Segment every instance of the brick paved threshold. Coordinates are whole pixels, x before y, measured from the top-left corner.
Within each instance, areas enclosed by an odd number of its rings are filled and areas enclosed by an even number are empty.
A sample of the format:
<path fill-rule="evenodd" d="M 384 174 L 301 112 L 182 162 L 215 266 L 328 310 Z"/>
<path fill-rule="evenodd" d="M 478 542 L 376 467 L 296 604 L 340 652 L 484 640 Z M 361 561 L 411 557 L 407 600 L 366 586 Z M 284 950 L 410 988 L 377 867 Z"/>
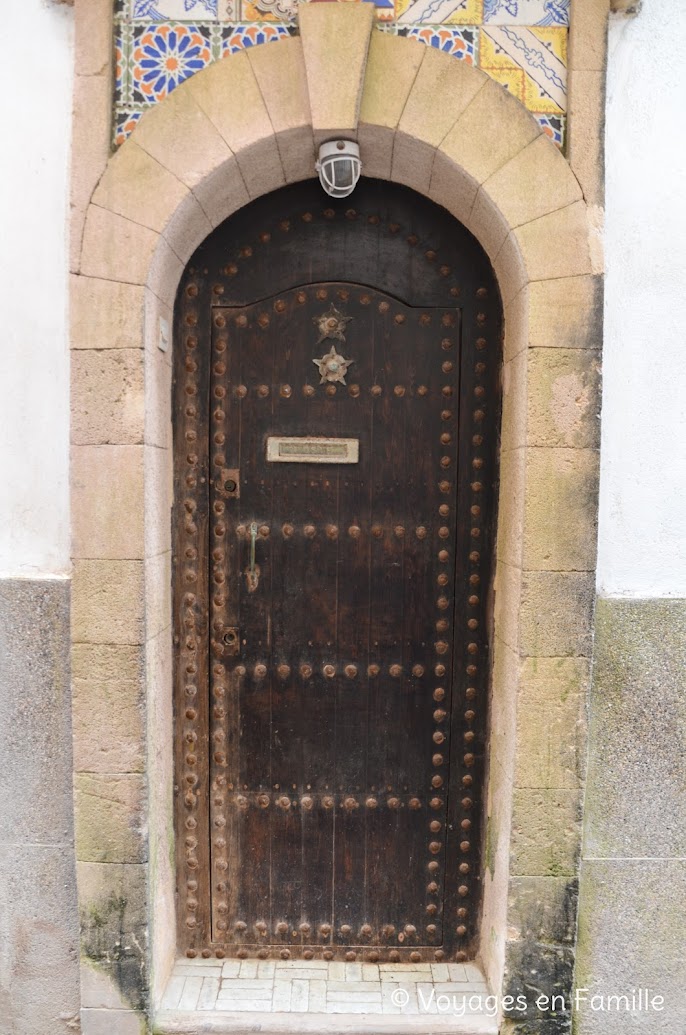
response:
<path fill-rule="evenodd" d="M 154 1023 L 154 1035 L 240 1035 L 259 1032 L 268 1035 L 395 1035 L 498 1035 L 498 1022 L 486 1012 L 484 1002 L 489 993 L 483 974 L 477 964 L 368 964 L 313 961 L 283 961 L 183 960 L 176 963 Z"/>

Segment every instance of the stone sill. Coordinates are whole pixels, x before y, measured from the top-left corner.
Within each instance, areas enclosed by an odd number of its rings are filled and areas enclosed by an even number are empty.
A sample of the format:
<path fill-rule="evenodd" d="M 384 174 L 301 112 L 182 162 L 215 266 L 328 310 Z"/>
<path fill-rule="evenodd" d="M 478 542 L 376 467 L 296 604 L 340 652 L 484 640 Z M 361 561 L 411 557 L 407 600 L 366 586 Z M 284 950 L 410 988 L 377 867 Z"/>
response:
<path fill-rule="evenodd" d="M 452 1014 L 397 1015 L 309 1013 L 236 1013 L 165 1010 L 158 1013 L 153 1026 L 153 1035 L 254 1035 L 259 1032 L 268 1035 L 329 1035 L 444 1035 L 499 1035 L 498 1019 L 477 1015 L 456 1016 Z"/>

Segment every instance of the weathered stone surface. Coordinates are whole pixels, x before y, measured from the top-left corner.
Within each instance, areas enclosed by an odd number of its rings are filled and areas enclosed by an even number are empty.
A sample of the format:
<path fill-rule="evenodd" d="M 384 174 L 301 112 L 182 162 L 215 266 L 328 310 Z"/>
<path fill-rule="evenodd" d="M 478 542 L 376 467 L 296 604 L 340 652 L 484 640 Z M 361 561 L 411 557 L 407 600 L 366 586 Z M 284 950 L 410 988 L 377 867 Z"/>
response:
<path fill-rule="evenodd" d="M 73 1035 L 78 1030 L 79 1000 L 78 914 L 76 898 L 73 846 L 64 839 L 64 829 L 55 823 L 55 839 L 64 843 L 36 845 L 0 843 L 0 1029 L 4 1035 Z M 50 788 L 55 797 L 66 798 L 69 788 L 53 783 Z"/>
<path fill-rule="evenodd" d="M 541 657 L 590 657 L 592 642 L 592 629 L 595 580 L 594 572 L 542 572 L 525 572 L 523 577 L 520 619 L 520 651 L 524 656 Z"/>
<path fill-rule="evenodd" d="M 521 788 L 558 788 L 577 789 L 582 786 L 586 763 L 587 699 L 589 687 L 589 662 L 583 658 L 528 658 L 523 664 L 520 675 L 517 711 L 517 757 L 514 783 Z"/>
<path fill-rule="evenodd" d="M 177 89 L 167 96 L 164 103 L 151 106 L 135 128 L 131 140 L 187 186 L 194 189 L 219 166 L 230 157 L 231 152 L 218 130 L 195 102 L 189 90 Z"/>
<path fill-rule="evenodd" d="M 623 995 L 643 987 L 664 998 L 664 1010 L 629 1014 L 622 1010 L 592 1011 L 588 1004 L 577 1012 L 574 1031 L 580 1035 L 625 1035 L 629 1031 L 644 1035 L 682 1035 L 686 1027 L 686 938 L 686 860 L 661 860 L 652 858 L 632 860 L 587 860 L 581 866 L 578 943 L 575 982 L 577 989 L 589 989 L 588 994 Z"/>
<path fill-rule="evenodd" d="M 603 280 L 601 276 L 594 275 L 540 281 L 529 284 L 530 310 L 529 344 L 533 347 L 580 349 L 599 349 L 602 342 L 603 298 Z"/>
<path fill-rule="evenodd" d="M 81 1015 L 81 1029 L 82 1035 L 145 1035 L 149 1029 L 144 1015 L 130 1011 L 117 1010 L 83 1009 Z"/>
<path fill-rule="evenodd" d="M 527 443 L 534 446 L 564 446 L 578 448 L 598 448 L 600 436 L 600 366 L 599 353 L 590 349 L 537 348 L 528 350 L 528 390 L 526 394 L 528 404 Z"/>
<path fill-rule="evenodd" d="M 144 291 L 141 286 L 72 275 L 71 280 L 70 312 L 71 326 L 71 348 L 76 349 L 141 349 L 143 342 Z"/>
<path fill-rule="evenodd" d="M 2 763 L 0 770 L 0 843 L 17 844 L 71 845 L 73 840 L 73 808 L 71 798 L 71 701 L 69 671 L 69 622 L 70 586 L 67 580 L 48 580 L 0 579 L 0 756 Z"/>
<path fill-rule="evenodd" d="M 80 558 L 141 558 L 144 550 L 144 511 L 141 505 L 144 490 L 143 465 L 143 447 L 136 445 L 100 445 L 96 446 L 73 446 L 71 467 L 72 515 L 72 556 Z"/>
<path fill-rule="evenodd" d="M 315 139 L 324 134 L 356 131 L 368 52 L 375 11 L 363 4 L 348 4 L 324 7 L 315 4 L 299 6 L 299 24 Z"/>
<path fill-rule="evenodd" d="M 530 281 L 571 277 L 592 274 L 593 270 L 591 261 L 590 238 L 591 230 L 586 205 L 581 200 L 527 223 L 512 232 L 522 253 Z"/>
<path fill-rule="evenodd" d="M 216 63 L 188 80 L 182 88 L 190 91 L 193 99 L 214 125 L 236 158 L 246 189 L 252 198 L 284 185 L 285 178 L 271 122 L 247 53 L 243 52 Z"/>
<path fill-rule="evenodd" d="M 71 351 L 72 418 L 71 441 L 77 445 L 111 444 L 135 444 L 143 441 L 144 429 L 143 349 L 122 349 L 102 350 L 94 349 Z"/>
<path fill-rule="evenodd" d="M 78 938 L 73 832 L 71 725 L 71 701 L 69 671 L 69 583 L 65 580 L 4 580 L 0 580 L 0 759 L 0 1027 L 8 1035 L 68 1035 L 79 1009 Z"/>
<path fill-rule="evenodd" d="M 526 482 L 525 484 L 526 454 L 525 448 L 515 448 L 502 451 L 501 457 L 499 498 L 497 556 L 500 560 L 512 566 L 520 567 L 522 559 L 522 533 L 524 522 Z"/>
<path fill-rule="evenodd" d="M 684 738 L 686 729 L 686 698 L 684 694 L 684 675 L 686 671 L 686 600 L 616 600 L 599 599 L 597 603 L 589 748 L 589 768 L 585 823 L 585 855 L 604 857 L 683 857 L 686 853 L 686 754 Z"/>
<path fill-rule="evenodd" d="M 73 646 L 72 657 L 74 748 L 74 767 L 77 772 L 123 773 L 144 771 L 145 721 L 142 653 L 140 648 L 125 645 L 77 644 Z"/>
<path fill-rule="evenodd" d="M 534 138 L 529 144 L 497 170 L 483 184 L 483 190 L 512 229 L 581 199 L 582 195 L 581 189 L 561 152 L 544 133 Z"/>
<path fill-rule="evenodd" d="M 301 38 L 280 40 L 278 49 L 270 52 L 267 48 L 251 47 L 247 52 L 273 127 L 287 182 L 291 182 L 313 175 L 315 158 L 309 99 Z"/>
<path fill-rule="evenodd" d="M 85 276 L 142 285 L 146 283 L 151 260 L 158 246 L 159 237 L 157 233 L 110 211 L 91 204 L 88 209 L 84 230 L 81 267 L 81 273 Z"/>
<path fill-rule="evenodd" d="M 85 968 L 97 970 L 103 979 L 98 984 L 99 992 L 92 989 L 84 999 L 84 1007 L 98 1008 L 105 984 L 105 979 L 109 981 L 109 1002 L 113 1002 L 119 993 L 122 1004 L 134 1009 L 144 1009 L 148 998 L 147 960 L 148 936 L 146 896 L 146 868 L 141 865 L 124 865 L 78 862 L 78 879 L 81 920 L 81 949 Z"/>
<path fill-rule="evenodd" d="M 132 140 L 128 140 L 111 158 L 93 196 L 93 203 L 160 233 L 165 229 L 172 215 L 188 193 L 188 187 L 158 161 L 140 147 Z"/>
<path fill-rule="evenodd" d="M 147 858 L 144 778 L 136 774 L 110 774 L 78 773 L 74 777 L 76 845 L 77 859 L 84 862 L 134 863 L 143 861 Z"/>
<path fill-rule="evenodd" d="M 526 448 L 526 491 L 522 565 L 525 570 L 573 571 L 591 571 L 595 567 L 597 535 L 598 452 L 590 449 Z"/>
<path fill-rule="evenodd" d="M 72 596 L 72 639 L 74 643 L 111 644 L 138 644 L 143 642 L 143 562 L 138 560 L 77 560 L 74 565 L 74 574 Z"/>
<path fill-rule="evenodd" d="M 516 877 L 511 879 L 508 907 L 508 931 L 510 936 L 506 949 L 505 994 L 525 997 L 529 1007 L 524 1014 L 514 1012 L 512 1026 L 503 1029 L 519 1035 L 542 1035 L 568 1031 L 571 1019 L 569 1005 L 573 984 L 574 946 L 576 930 L 576 912 L 578 891 L 576 879 L 564 877 Z M 564 997 L 555 1002 L 555 1010 L 537 1007 L 539 996 Z"/>
<path fill-rule="evenodd" d="M 513 875 L 555 877 L 576 875 L 581 832 L 581 798 L 579 790 L 540 789 L 516 788 L 513 797 L 513 806 L 510 871 Z"/>

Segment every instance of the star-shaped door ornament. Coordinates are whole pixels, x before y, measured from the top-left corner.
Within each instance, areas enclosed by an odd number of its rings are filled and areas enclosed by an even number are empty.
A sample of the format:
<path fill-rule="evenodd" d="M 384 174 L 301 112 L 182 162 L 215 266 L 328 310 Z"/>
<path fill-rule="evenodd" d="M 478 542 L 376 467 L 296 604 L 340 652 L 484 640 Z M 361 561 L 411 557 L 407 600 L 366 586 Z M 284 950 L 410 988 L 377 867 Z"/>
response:
<path fill-rule="evenodd" d="M 328 382 L 338 382 L 344 385 L 347 383 L 345 379 L 348 368 L 355 360 L 347 360 L 337 352 L 335 346 L 332 344 L 330 351 L 319 359 L 313 359 L 313 361 L 318 367 L 321 378 L 320 384 Z"/>
<path fill-rule="evenodd" d="M 313 322 L 317 325 L 320 335 L 317 344 L 320 344 L 327 339 L 334 339 L 345 342 L 345 330 L 352 317 L 344 316 L 332 303 L 328 311 L 320 316 L 313 318 Z"/>

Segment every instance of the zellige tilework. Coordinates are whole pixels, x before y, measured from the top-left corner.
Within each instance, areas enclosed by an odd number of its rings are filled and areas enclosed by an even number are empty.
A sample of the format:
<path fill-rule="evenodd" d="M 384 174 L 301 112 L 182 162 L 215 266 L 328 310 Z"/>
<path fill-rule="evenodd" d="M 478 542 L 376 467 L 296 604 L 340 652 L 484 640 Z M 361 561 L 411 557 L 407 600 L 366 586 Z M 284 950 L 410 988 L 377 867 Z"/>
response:
<path fill-rule="evenodd" d="M 567 40 L 571 0 L 356 0 L 374 3 L 378 27 L 440 50 L 480 68 L 520 100 L 559 147 L 564 145 L 567 79 Z M 117 146 L 125 140 L 146 108 L 164 99 L 179 84 L 214 61 L 252 46 L 276 41 L 297 32 L 297 11 L 299 2 L 333 2 L 337 0 L 114 0 L 115 28 L 114 142 Z"/>

